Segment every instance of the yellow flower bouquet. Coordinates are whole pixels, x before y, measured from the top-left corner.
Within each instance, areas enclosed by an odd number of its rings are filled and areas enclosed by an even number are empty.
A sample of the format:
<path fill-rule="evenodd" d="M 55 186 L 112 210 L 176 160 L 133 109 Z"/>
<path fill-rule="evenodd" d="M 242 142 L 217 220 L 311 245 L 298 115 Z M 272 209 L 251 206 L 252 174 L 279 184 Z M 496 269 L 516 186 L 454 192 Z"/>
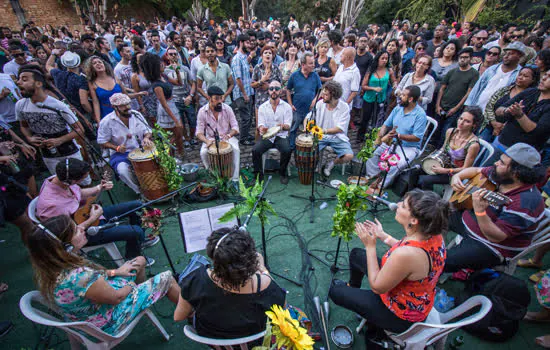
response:
<path fill-rule="evenodd" d="M 265 313 L 268 317 L 266 328 L 266 332 L 262 346 L 254 347 L 253 350 L 270 350 L 275 349 L 298 350 L 313 350 L 314 340 L 307 334 L 307 330 L 299 325 L 299 321 L 292 318 L 288 309 L 284 309 L 280 306 L 274 304 L 271 309 Z M 271 346 L 272 337 L 275 337 L 275 343 Z"/>

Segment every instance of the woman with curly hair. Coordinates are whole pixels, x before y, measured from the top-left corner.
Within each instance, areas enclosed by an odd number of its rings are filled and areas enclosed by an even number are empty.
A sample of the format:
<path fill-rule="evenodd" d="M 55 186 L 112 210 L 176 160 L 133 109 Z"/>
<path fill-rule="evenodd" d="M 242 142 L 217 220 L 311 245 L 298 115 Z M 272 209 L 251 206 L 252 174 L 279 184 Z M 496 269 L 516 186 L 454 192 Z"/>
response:
<path fill-rule="evenodd" d="M 208 240 L 206 250 L 208 256 L 212 261 L 212 265 L 204 266 L 193 271 L 180 282 L 181 293 L 177 307 L 174 313 L 174 320 L 179 321 L 193 315 L 193 325 L 199 334 L 206 337 L 223 338 L 236 338 L 255 334 L 265 329 L 266 317 L 265 312 L 274 304 L 283 306 L 285 302 L 285 292 L 271 278 L 264 264 L 262 256 L 256 252 L 254 240 L 249 233 L 241 232 L 236 228 L 223 228 L 212 232 Z"/>
<path fill-rule="evenodd" d="M 162 272 L 147 280 L 145 278 L 145 257 L 139 256 L 126 262 L 117 269 L 109 270 L 81 256 L 80 249 L 88 243 L 84 228 L 78 225 L 67 215 L 60 215 L 46 220 L 29 234 L 27 244 L 38 288 L 45 299 L 56 305 L 67 320 L 89 322 L 108 334 L 114 335 L 134 320 L 137 315 L 165 296 L 177 304 L 180 289 L 169 271 Z"/>

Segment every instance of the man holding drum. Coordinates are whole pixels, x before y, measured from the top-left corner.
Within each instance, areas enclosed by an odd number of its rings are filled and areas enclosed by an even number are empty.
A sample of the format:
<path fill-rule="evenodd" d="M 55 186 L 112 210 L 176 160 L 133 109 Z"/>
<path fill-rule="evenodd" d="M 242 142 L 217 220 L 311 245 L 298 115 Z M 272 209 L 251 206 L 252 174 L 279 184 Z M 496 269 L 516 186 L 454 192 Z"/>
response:
<path fill-rule="evenodd" d="M 220 156 L 226 155 L 225 149 L 229 144 L 232 149 L 232 169 L 231 176 L 233 181 L 237 183 L 239 179 L 240 161 L 240 156 L 239 141 L 235 136 L 239 134 L 239 127 L 233 111 L 230 106 L 223 102 L 224 90 L 214 85 L 209 87 L 207 91 L 209 103 L 201 108 L 198 113 L 196 135 L 197 139 L 203 142 L 200 152 L 201 159 L 204 165 L 208 168 L 219 169 L 219 164 L 210 164 L 209 157 L 209 148 L 215 159 L 217 155 L 215 142 L 216 134 L 219 138 L 220 146 Z M 222 169 L 226 165 L 222 163 Z M 224 153 L 221 152 L 223 147 Z"/>
<path fill-rule="evenodd" d="M 151 141 L 152 132 L 142 115 L 138 112 L 130 109 L 131 99 L 126 95 L 118 92 L 109 98 L 114 110 L 100 121 L 98 131 L 97 143 L 110 151 L 110 163 L 123 182 L 131 188 L 136 194 L 140 193 L 139 185 L 132 170 L 131 164 L 128 158 L 128 154 L 136 148 L 150 149 L 154 147 L 152 140 Z"/>
<path fill-rule="evenodd" d="M 262 138 L 253 148 L 253 157 L 254 171 L 256 176 L 260 175 L 260 181 L 263 177 L 262 155 L 271 148 L 276 147 L 280 153 L 280 182 L 283 184 L 288 184 L 287 168 L 291 157 L 291 152 L 288 138 L 288 132 L 292 123 L 293 117 L 293 111 L 289 104 L 280 99 L 281 89 L 281 82 L 274 80 L 269 85 L 269 93 L 270 99 L 260 106 L 258 112 L 258 126 L 259 132 Z"/>

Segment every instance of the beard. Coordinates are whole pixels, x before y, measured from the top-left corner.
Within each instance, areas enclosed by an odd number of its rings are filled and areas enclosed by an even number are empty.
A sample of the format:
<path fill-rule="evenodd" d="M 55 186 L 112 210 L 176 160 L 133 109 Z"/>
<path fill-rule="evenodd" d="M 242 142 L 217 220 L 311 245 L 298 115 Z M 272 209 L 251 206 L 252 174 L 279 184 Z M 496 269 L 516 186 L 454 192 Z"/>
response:
<path fill-rule="evenodd" d="M 492 176 L 492 180 L 497 183 L 501 185 L 506 185 L 514 183 L 514 180 L 511 174 L 509 173 L 502 174 L 498 174 L 498 173 L 495 168 L 495 170 Z"/>
<path fill-rule="evenodd" d="M 469 63 L 467 62 L 459 62 L 459 67 L 463 68 L 467 67 Z"/>
<path fill-rule="evenodd" d="M 222 105 L 220 102 L 218 105 L 217 103 L 214 107 L 214 111 L 219 112 L 223 111 L 222 110 Z"/>
<path fill-rule="evenodd" d="M 29 98 L 33 96 L 35 92 L 35 89 L 33 88 L 31 89 L 21 89 L 21 95 L 26 98 Z"/>
<path fill-rule="evenodd" d="M 398 104 L 401 106 L 405 108 L 408 106 L 409 106 L 409 101 L 401 100 L 402 101 Z"/>

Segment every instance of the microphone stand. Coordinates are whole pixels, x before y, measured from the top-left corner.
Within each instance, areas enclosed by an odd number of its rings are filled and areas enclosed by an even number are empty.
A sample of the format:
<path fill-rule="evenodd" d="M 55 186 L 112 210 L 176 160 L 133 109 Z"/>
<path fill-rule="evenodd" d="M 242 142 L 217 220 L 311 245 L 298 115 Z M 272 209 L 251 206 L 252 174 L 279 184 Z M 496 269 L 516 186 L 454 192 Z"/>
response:
<path fill-rule="evenodd" d="M 315 175 L 315 170 L 317 166 L 320 161 L 319 156 L 319 147 L 317 142 L 315 151 L 314 160 L 312 163 L 312 168 L 311 170 L 312 174 L 311 189 L 311 193 L 309 197 L 301 196 L 293 194 L 290 194 L 291 197 L 305 200 L 309 200 L 310 204 L 310 223 L 314 223 L 314 219 L 315 211 L 314 213 L 315 205 L 315 201 L 327 201 L 336 199 L 333 195 L 332 197 L 318 198 L 315 197 L 315 182 L 316 184 Z M 316 104 L 319 97 L 320 92 L 319 90 L 315 98 L 315 103 L 311 113 L 311 120 L 316 121 Z"/>
<path fill-rule="evenodd" d="M 221 161 L 219 144 L 220 142 L 220 138 L 218 130 L 211 127 L 210 124 L 206 123 L 206 126 L 213 132 L 217 155 L 218 170 L 220 178 L 223 178 L 222 165 L 222 161 Z M 220 193 L 222 199 L 225 199 L 223 194 Z M 205 136 L 206 138 L 206 134 L 205 132 Z"/>
<path fill-rule="evenodd" d="M 293 280 L 288 277 L 282 275 L 272 271 L 271 270 L 268 263 L 268 258 L 264 220 L 260 216 L 261 232 L 262 248 L 264 256 L 264 264 L 267 270 L 272 274 L 276 276 L 286 280 L 296 285 L 301 287 L 302 285 L 300 282 Z M 249 222 L 260 202 L 265 200 L 264 196 L 267 188 L 273 176 L 269 176 L 264 185 L 264 187 L 258 197 L 251 211 L 247 216 L 243 224 L 239 229 L 241 231 L 246 231 Z"/>
<path fill-rule="evenodd" d="M 111 218 L 107 223 L 112 223 L 120 220 L 120 219 L 140 210 L 146 207 L 170 197 L 177 193 L 187 189 L 197 184 L 197 181 L 187 185 L 179 189 L 173 191 L 163 196 L 151 201 L 144 203 L 138 207 L 117 216 Z M 162 234 L 159 234 L 158 236 L 170 266 L 174 275 L 177 281 L 179 274 L 177 273 L 171 258 L 166 247 Z"/>

